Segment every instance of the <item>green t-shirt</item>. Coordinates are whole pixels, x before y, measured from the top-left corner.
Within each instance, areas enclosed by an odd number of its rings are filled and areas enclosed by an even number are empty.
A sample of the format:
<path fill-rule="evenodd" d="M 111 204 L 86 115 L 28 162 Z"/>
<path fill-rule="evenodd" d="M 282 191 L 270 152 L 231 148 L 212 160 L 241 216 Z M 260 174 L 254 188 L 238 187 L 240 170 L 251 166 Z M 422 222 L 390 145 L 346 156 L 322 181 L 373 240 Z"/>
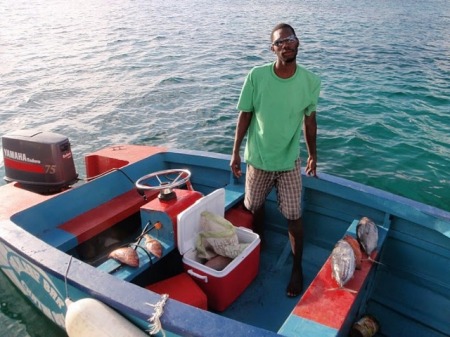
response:
<path fill-rule="evenodd" d="M 274 72 L 274 62 L 253 68 L 246 77 L 237 106 L 238 110 L 254 114 L 247 133 L 247 142 L 244 155 L 246 162 L 257 168 L 268 171 L 282 171 L 294 169 L 295 161 L 300 155 L 300 138 L 304 115 L 308 116 L 316 110 L 320 89 L 320 78 L 302 67 L 298 65 L 295 75 L 287 79 L 279 78 Z"/>

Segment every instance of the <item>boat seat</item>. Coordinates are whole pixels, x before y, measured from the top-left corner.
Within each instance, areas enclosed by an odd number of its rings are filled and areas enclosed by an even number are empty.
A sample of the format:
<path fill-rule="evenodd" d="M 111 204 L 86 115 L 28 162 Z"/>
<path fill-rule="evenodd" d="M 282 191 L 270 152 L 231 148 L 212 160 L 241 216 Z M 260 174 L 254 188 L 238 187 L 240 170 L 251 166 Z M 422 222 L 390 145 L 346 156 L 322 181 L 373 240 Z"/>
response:
<path fill-rule="evenodd" d="M 338 336 L 342 328 L 347 324 L 346 320 L 357 307 L 361 299 L 361 294 L 365 291 L 370 278 L 368 276 L 376 269 L 376 264 L 371 261 L 363 260 L 361 270 L 356 270 L 353 277 L 345 286 L 346 289 L 338 289 L 336 281 L 332 278 L 331 255 L 330 255 L 295 307 L 292 313 L 278 332 L 282 334 L 293 326 L 309 326 L 310 331 L 316 331 L 317 327 L 328 326 L 330 333 L 326 336 Z M 377 250 L 372 253 L 371 258 L 375 260 L 379 254 L 382 248 L 387 235 L 387 229 L 383 227 L 378 227 L 379 238 Z M 353 220 L 352 224 L 348 227 L 346 234 L 356 237 L 356 226 L 360 220 Z"/>
<path fill-rule="evenodd" d="M 243 184 L 238 184 L 232 183 L 225 186 L 224 185 L 225 195 L 225 211 L 228 210 L 240 202 L 243 201 L 245 193 L 245 185 Z"/>
<path fill-rule="evenodd" d="M 110 258 L 96 268 L 115 276 L 116 277 L 126 281 L 130 281 L 132 280 L 144 271 L 160 260 L 160 259 L 153 255 L 147 253 L 144 247 L 144 242 L 141 242 L 139 247 L 136 250 L 139 260 L 139 267 L 132 267 L 122 264 L 114 259 Z M 162 246 L 163 250 L 162 256 L 165 256 L 175 248 L 173 241 L 167 242 L 159 240 Z"/>
<path fill-rule="evenodd" d="M 253 230 L 253 214 L 244 207 L 243 203 L 239 204 L 238 204 L 231 208 L 226 211 L 224 217 L 234 225 L 234 226 L 239 227 L 244 227 Z"/>
<path fill-rule="evenodd" d="M 65 222 L 57 227 L 44 232 L 39 235 L 42 240 L 63 251 L 67 251 L 88 240 L 114 225 L 139 211 L 140 207 L 156 196 L 158 192 L 154 191 L 147 194 L 147 201 L 138 192 L 133 189 L 114 198 L 70 220 Z"/>
<path fill-rule="evenodd" d="M 60 249 L 62 251 L 66 252 L 73 248 L 77 246 L 78 244 L 77 238 L 72 234 L 64 230 L 58 228 L 54 228 L 39 234 L 40 239 L 56 248 Z"/>
<path fill-rule="evenodd" d="M 39 234 L 41 239 L 54 247 L 66 252 L 74 248 L 78 245 L 90 239 L 116 224 L 139 211 L 141 206 L 158 195 L 158 191 L 151 191 L 147 193 L 147 201 L 133 189 L 122 194 L 78 216 L 73 218 L 54 228 L 45 231 Z M 244 184 L 230 184 L 225 187 L 225 210 L 229 209 L 243 200 L 244 196 Z"/>
<path fill-rule="evenodd" d="M 203 291 L 196 283 L 187 273 L 184 272 L 177 275 L 150 285 L 146 286 L 146 289 L 150 290 L 159 294 L 168 294 L 170 299 L 171 298 L 189 305 L 205 310 L 207 310 L 207 296 Z"/>

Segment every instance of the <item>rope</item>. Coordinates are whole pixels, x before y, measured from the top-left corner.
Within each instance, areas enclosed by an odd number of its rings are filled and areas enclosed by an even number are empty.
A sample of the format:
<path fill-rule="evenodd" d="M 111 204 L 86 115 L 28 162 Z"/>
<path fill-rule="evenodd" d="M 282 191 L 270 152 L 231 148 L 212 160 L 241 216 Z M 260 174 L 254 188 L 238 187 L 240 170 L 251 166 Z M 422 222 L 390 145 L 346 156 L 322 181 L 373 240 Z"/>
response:
<path fill-rule="evenodd" d="M 163 337 L 165 337 L 166 336 L 161 324 L 160 317 L 162 316 L 165 303 L 169 296 L 168 294 L 164 294 L 162 295 L 161 296 L 161 300 L 155 304 L 147 303 L 146 304 L 155 308 L 155 310 L 153 314 L 149 319 L 150 325 L 149 333 L 150 335 L 154 335 L 160 332 L 161 331 Z"/>
<path fill-rule="evenodd" d="M 69 260 L 67 268 L 64 276 L 64 280 L 65 288 L 66 298 L 69 298 L 68 285 L 67 279 L 68 277 L 68 273 L 71 266 L 71 261 L 72 263 L 73 256 L 71 255 Z"/>

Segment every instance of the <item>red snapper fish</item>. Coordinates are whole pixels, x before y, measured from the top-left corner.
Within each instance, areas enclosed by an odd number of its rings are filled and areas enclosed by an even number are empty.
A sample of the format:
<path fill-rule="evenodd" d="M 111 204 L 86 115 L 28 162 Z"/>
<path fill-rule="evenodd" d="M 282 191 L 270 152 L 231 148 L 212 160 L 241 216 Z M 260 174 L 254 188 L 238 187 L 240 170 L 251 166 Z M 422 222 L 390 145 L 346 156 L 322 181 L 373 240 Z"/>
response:
<path fill-rule="evenodd" d="M 356 230 L 357 238 L 362 247 L 369 257 L 373 251 L 377 248 L 378 242 L 378 229 L 376 225 L 370 218 L 366 217 L 362 217 L 357 225 Z"/>
<path fill-rule="evenodd" d="M 148 251 L 152 254 L 158 258 L 161 258 L 163 251 L 163 249 L 161 243 L 156 239 L 148 234 L 146 234 L 145 236 L 144 234 L 145 242 L 145 246 Z"/>
<path fill-rule="evenodd" d="M 332 275 L 339 285 L 339 289 L 344 289 L 353 292 L 355 291 L 343 287 L 353 276 L 355 271 L 355 256 L 351 245 L 347 241 L 343 240 L 339 240 L 335 246 L 331 254 L 331 259 Z"/>
<path fill-rule="evenodd" d="M 137 253 L 134 248 L 128 247 L 124 247 L 113 250 L 108 257 L 114 259 L 123 264 L 133 267 L 138 267 L 139 265 L 139 258 Z"/>

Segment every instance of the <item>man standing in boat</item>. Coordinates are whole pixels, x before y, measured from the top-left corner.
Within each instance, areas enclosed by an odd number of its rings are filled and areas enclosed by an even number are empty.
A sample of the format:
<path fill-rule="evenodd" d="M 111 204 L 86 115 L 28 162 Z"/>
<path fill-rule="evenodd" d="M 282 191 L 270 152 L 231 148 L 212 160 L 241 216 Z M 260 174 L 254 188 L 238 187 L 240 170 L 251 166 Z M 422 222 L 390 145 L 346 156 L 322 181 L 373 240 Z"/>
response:
<path fill-rule="evenodd" d="M 281 23 L 274 27 L 271 34 L 271 49 L 276 56 L 275 62 L 253 68 L 246 77 L 237 106 L 239 111 L 232 156 L 230 166 L 235 177 L 241 177 L 241 167 L 240 146 L 246 134 L 247 140 L 244 156 L 247 167 L 244 205 L 254 214 L 254 228 L 263 240 L 264 200 L 273 187 L 276 187 L 279 209 L 288 222 L 288 233 L 294 258 L 291 276 L 286 291 L 288 296 L 297 296 L 302 292 L 303 286 L 302 260 L 303 246 L 303 228 L 301 214 L 300 136 L 303 127 L 308 153 L 306 165 L 306 174 L 316 176 L 316 144 L 317 125 L 316 120 L 316 109 L 320 91 L 320 78 L 296 63 L 299 41 L 293 28 L 289 24 Z"/>

